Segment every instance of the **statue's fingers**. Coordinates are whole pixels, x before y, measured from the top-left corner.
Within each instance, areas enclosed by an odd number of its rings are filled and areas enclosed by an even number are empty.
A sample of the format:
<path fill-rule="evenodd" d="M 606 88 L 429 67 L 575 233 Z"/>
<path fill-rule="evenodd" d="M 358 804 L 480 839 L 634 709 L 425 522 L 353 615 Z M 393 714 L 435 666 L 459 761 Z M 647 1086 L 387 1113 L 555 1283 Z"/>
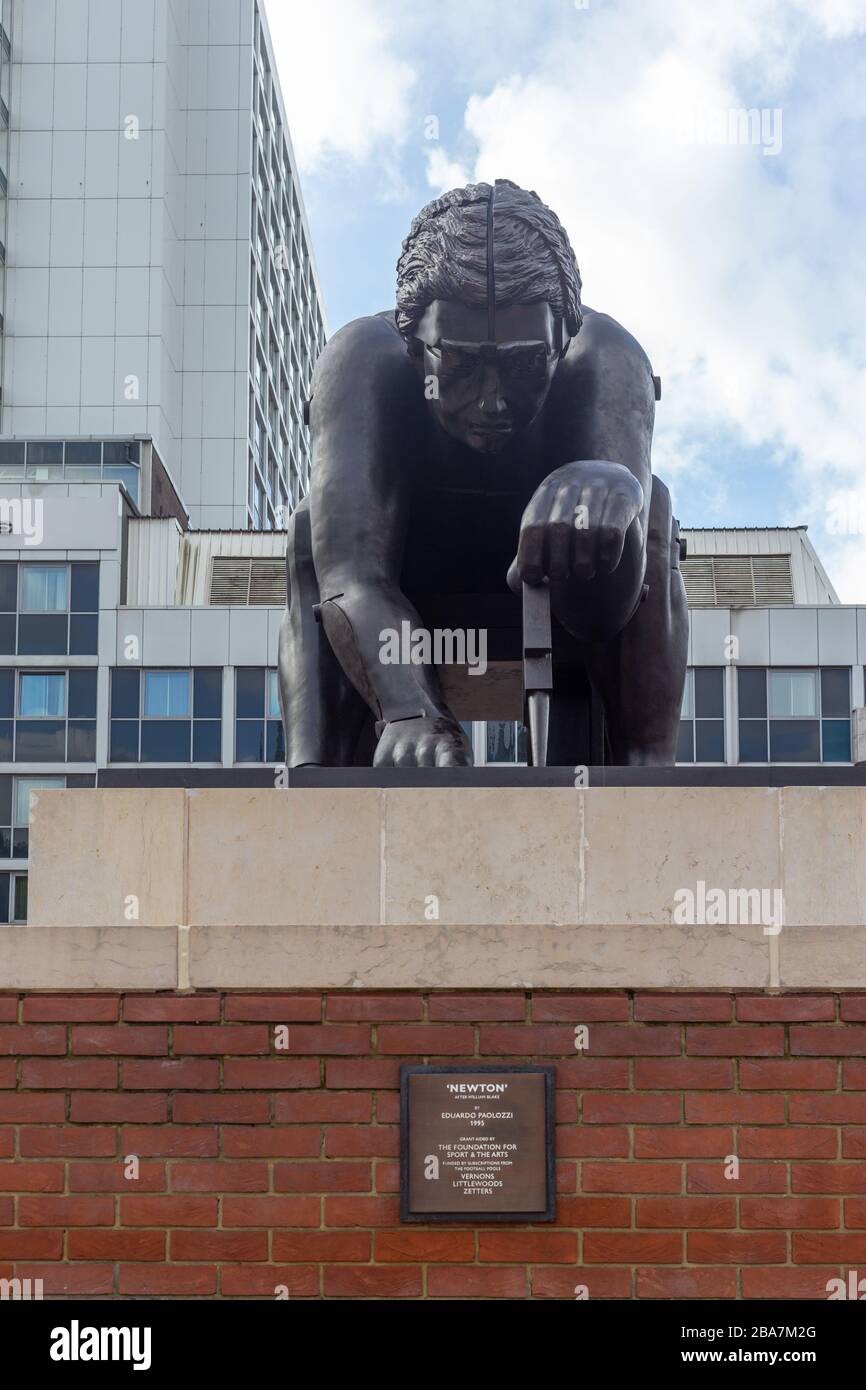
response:
<path fill-rule="evenodd" d="M 415 748 L 413 743 L 410 739 L 404 738 L 396 743 L 393 754 L 392 766 L 397 767 L 404 768 L 416 766 L 415 753 Z"/>
<path fill-rule="evenodd" d="M 565 581 L 569 576 L 573 525 L 565 519 L 550 522 L 546 529 L 545 574 L 552 582 Z"/>
<path fill-rule="evenodd" d="M 436 759 L 437 741 L 435 736 L 427 735 L 418 741 L 416 747 L 415 762 L 418 767 L 432 767 L 436 765 Z"/>
<path fill-rule="evenodd" d="M 517 557 L 515 557 L 508 569 L 506 580 L 509 589 L 518 596 L 521 594 L 521 579 L 518 567 Z"/>
<path fill-rule="evenodd" d="M 571 556 L 570 573 L 576 579 L 587 581 L 595 576 L 597 568 L 597 532 L 596 519 L 592 510 L 593 502 L 589 489 L 584 489 L 575 510 L 575 523 L 580 520 L 582 524 L 571 526 L 569 535 Z"/>
<path fill-rule="evenodd" d="M 616 569 L 622 558 L 628 528 L 637 513 L 634 508 L 634 497 L 619 495 L 609 496 L 605 504 L 598 529 L 598 565 L 601 572 L 610 573 Z"/>
<path fill-rule="evenodd" d="M 517 564 L 520 576 L 525 583 L 537 585 L 542 582 L 544 575 L 544 547 L 546 526 L 541 522 L 531 522 L 528 526 L 525 521 L 521 527 L 517 555 Z"/>
<path fill-rule="evenodd" d="M 471 766 L 471 759 L 464 748 L 455 746 L 454 742 L 450 740 L 442 740 L 437 744 L 435 765 L 438 767 Z"/>

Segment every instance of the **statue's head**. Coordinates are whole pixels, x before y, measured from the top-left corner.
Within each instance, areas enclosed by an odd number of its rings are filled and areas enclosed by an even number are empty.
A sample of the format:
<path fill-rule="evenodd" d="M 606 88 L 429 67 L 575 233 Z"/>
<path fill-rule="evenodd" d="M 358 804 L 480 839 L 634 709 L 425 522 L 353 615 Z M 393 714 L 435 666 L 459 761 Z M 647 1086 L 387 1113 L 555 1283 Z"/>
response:
<path fill-rule="evenodd" d="M 532 422 L 544 403 L 559 361 L 581 325 L 580 276 L 572 248 L 558 217 L 534 194 L 505 179 L 454 190 L 429 203 L 414 220 L 398 263 L 396 321 L 426 386 L 428 404 L 447 433 L 477 451 L 496 454 Z"/>

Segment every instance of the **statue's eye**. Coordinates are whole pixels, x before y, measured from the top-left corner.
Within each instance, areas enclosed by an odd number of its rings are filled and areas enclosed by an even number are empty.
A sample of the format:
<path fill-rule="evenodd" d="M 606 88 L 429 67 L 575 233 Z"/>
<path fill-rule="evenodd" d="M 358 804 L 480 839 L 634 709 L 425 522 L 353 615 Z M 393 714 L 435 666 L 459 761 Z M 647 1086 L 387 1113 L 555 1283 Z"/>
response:
<path fill-rule="evenodd" d="M 470 354 L 451 351 L 442 357 L 442 363 L 443 373 L 449 380 L 465 378 L 473 374 L 478 365 L 477 358 Z"/>
<path fill-rule="evenodd" d="M 510 375 L 525 380 L 540 376 L 546 371 L 546 362 L 543 353 L 539 352 L 528 354 L 523 354 L 510 360 L 507 368 Z"/>

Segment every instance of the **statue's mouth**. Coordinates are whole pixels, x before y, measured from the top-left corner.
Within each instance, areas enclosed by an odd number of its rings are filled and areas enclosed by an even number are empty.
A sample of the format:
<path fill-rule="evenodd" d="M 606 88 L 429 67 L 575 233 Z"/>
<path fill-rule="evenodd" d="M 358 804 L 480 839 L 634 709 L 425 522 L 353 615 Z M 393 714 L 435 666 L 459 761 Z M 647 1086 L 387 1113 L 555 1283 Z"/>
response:
<path fill-rule="evenodd" d="M 471 427 L 468 433 L 468 438 L 480 452 L 494 453 L 504 448 L 512 437 L 514 432 L 513 426 L 490 426 L 479 425 Z"/>
<path fill-rule="evenodd" d="M 470 427 L 470 432 L 483 437 L 498 438 L 503 438 L 512 434 L 513 430 L 513 424 L 484 424 L 475 424 Z"/>

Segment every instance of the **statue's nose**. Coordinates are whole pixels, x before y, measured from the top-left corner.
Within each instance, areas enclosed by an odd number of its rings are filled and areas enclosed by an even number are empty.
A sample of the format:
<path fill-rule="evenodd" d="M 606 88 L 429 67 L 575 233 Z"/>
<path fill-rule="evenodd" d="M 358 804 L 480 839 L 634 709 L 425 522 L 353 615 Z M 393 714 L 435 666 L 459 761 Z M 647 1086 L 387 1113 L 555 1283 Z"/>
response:
<path fill-rule="evenodd" d="M 508 410 L 505 402 L 501 395 L 499 373 L 495 369 L 487 367 L 483 372 L 479 402 L 480 409 L 486 416 L 497 416 Z"/>

